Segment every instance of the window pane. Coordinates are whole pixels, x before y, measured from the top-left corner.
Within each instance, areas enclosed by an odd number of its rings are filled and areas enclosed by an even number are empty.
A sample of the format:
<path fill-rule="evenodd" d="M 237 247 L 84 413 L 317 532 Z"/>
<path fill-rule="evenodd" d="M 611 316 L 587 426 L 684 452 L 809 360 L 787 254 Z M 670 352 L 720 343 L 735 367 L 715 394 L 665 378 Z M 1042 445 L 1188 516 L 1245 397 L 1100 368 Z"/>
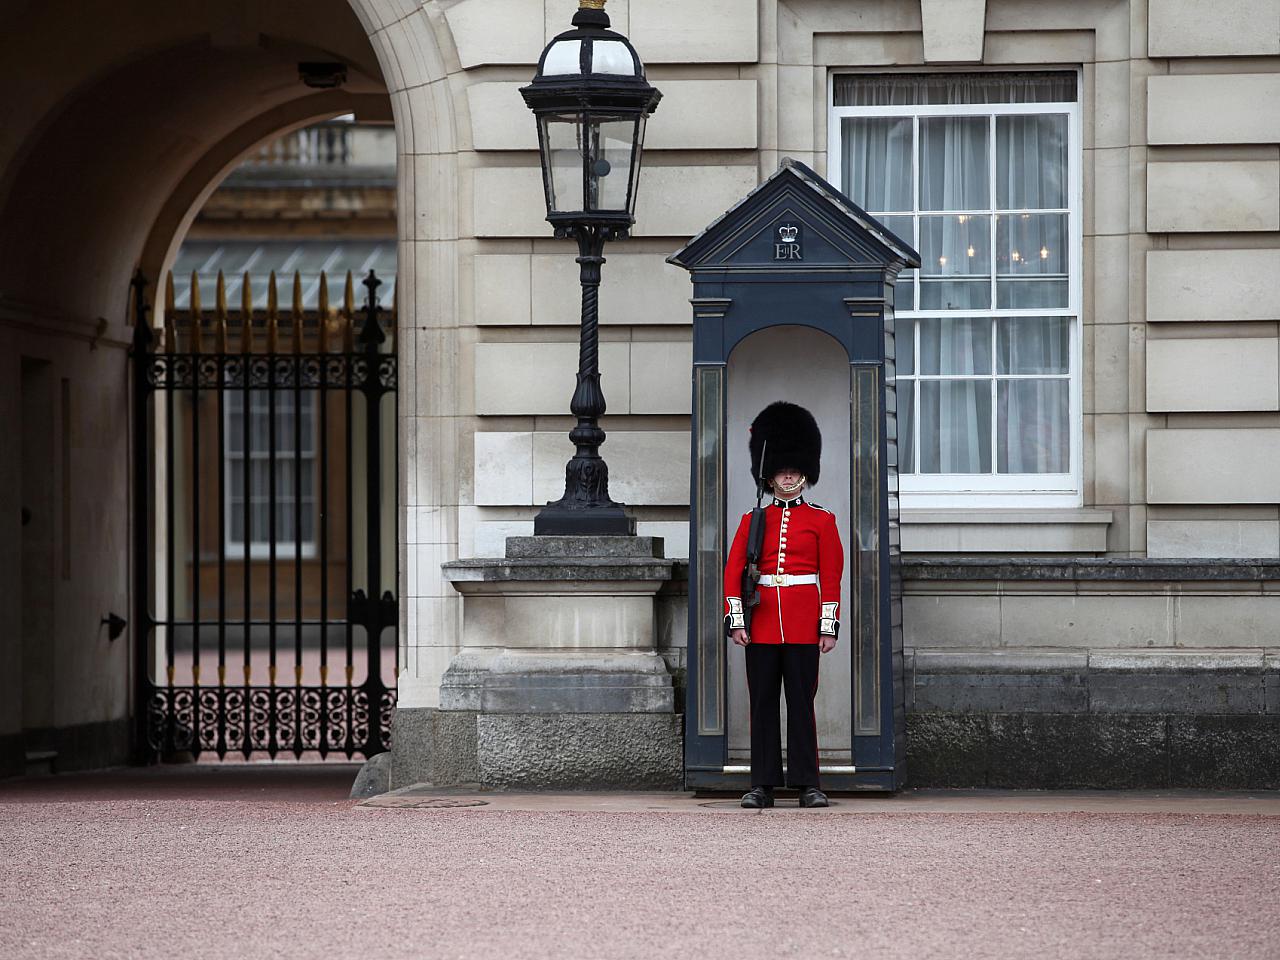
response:
<path fill-rule="evenodd" d="M 1071 319 L 1064 317 L 1008 317 L 997 319 L 997 372 L 1001 374 L 1068 374 L 1070 365 L 1069 358 Z"/>
<path fill-rule="evenodd" d="M 997 307 L 1004 309 L 1025 309 L 1064 308 L 1068 306 L 1069 291 L 1066 279 L 1056 280 L 1044 280 L 1028 278 L 1018 278 L 998 281 L 997 292 Z"/>
<path fill-rule="evenodd" d="M 1069 473 L 1069 380 L 1054 380 L 1006 380 L 997 382 L 999 417 L 997 436 L 999 473 Z"/>
<path fill-rule="evenodd" d="M 915 309 L 915 281 L 917 270 L 904 270 L 897 277 L 894 290 L 894 305 L 896 311 L 910 311 Z M 911 247 L 917 248 L 917 241 L 915 237 L 915 216 L 909 216 L 878 214 L 877 218 L 883 225 Z"/>
<path fill-rule="evenodd" d="M 913 311 L 917 308 L 916 299 L 916 270 L 909 270 L 901 273 L 897 278 L 894 289 L 894 310 L 900 312 Z"/>
<path fill-rule="evenodd" d="M 252 451 L 264 451 L 269 449 L 268 438 L 268 419 L 269 399 L 267 391 L 255 391 L 250 392 L 250 442 Z"/>
<path fill-rule="evenodd" d="M 1067 275 L 1067 214 L 998 214 L 997 219 L 997 270 L 999 275 L 1024 276 Z"/>
<path fill-rule="evenodd" d="M 998 305 L 1002 307 L 1067 307 L 1067 214 L 998 214 L 996 256 Z"/>
<path fill-rule="evenodd" d="M 920 119 L 920 210 L 966 210 L 987 208 L 990 204 L 988 152 L 989 121 L 987 117 L 945 117 Z"/>
<path fill-rule="evenodd" d="M 897 386 L 898 426 L 898 452 L 900 473 L 915 473 L 913 441 L 914 429 L 914 379 L 899 379 Z"/>
<path fill-rule="evenodd" d="M 973 474 L 991 472 L 991 380 L 955 380 L 951 381 L 922 381 L 920 385 L 921 397 L 920 424 L 921 473 Z"/>
<path fill-rule="evenodd" d="M 991 374 L 991 321 L 987 318 L 924 318 L 919 321 L 920 349 L 920 372 L 925 375 Z"/>
<path fill-rule="evenodd" d="M 302 451 L 307 454 L 313 453 L 315 449 L 317 408 L 318 396 L 317 392 L 304 392 L 302 396 L 301 439 Z"/>
<path fill-rule="evenodd" d="M 1063 208 L 1067 206 L 1066 186 L 1067 170 L 1067 119 L 1064 114 L 1034 116 L 1000 116 L 996 118 L 997 155 L 996 160 L 997 206 L 1006 209 L 1041 208 Z"/>
<path fill-rule="evenodd" d="M 920 216 L 921 290 L 921 309 L 985 309 L 990 307 L 990 217 L 960 214 L 960 215 Z"/>
<path fill-rule="evenodd" d="M 857 204 L 868 211 L 909 211 L 913 208 L 912 185 L 912 123 L 910 118 L 842 118 L 842 171 L 846 194 Z"/>
<path fill-rule="evenodd" d="M 877 214 L 876 218 L 883 226 L 896 235 L 901 240 L 914 248 L 916 245 L 914 225 L 915 218 L 910 215 Z"/>
<path fill-rule="evenodd" d="M 896 365 L 899 376 L 909 376 L 914 374 L 914 352 L 915 320 L 896 320 L 895 335 Z"/>

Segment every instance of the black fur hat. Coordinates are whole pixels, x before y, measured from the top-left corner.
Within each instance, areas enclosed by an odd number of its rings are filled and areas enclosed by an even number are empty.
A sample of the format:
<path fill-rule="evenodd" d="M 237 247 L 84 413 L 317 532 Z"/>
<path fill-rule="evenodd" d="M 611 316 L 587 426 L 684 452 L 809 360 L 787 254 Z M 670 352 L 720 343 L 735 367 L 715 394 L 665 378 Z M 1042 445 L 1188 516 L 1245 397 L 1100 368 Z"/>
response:
<path fill-rule="evenodd" d="M 810 486 L 815 485 L 819 479 L 822 439 L 816 420 L 810 412 L 801 406 L 785 401 L 776 401 L 762 410 L 751 423 L 749 447 L 753 480 L 759 483 L 763 474 L 764 488 L 768 490 L 768 481 L 780 470 L 790 468 L 799 470 L 807 479 Z"/>

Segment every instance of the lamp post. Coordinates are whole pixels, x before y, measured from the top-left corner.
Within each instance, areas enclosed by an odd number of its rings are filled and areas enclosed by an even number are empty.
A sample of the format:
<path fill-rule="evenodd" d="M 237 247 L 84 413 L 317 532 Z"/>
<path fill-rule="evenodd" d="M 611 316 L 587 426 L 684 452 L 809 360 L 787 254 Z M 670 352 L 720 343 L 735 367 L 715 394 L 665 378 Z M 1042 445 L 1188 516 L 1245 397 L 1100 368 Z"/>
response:
<path fill-rule="evenodd" d="M 537 122 L 547 216 L 556 237 L 577 240 L 582 299 L 579 367 L 570 409 L 578 421 L 568 436 L 577 449 L 566 467 L 565 493 L 560 500 L 547 503 L 535 518 L 536 535 L 633 535 L 636 522 L 609 495 L 607 465 L 598 452 L 606 437 L 597 420 L 606 410 L 598 366 L 598 294 L 605 241 L 626 238 L 632 225 L 646 119 L 654 110 L 662 94 L 646 81 L 642 62 L 626 38 L 611 30 L 603 0 L 584 0 L 572 20 L 573 29 L 556 36 L 541 54 L 534 80 L 520 91 Z"/>

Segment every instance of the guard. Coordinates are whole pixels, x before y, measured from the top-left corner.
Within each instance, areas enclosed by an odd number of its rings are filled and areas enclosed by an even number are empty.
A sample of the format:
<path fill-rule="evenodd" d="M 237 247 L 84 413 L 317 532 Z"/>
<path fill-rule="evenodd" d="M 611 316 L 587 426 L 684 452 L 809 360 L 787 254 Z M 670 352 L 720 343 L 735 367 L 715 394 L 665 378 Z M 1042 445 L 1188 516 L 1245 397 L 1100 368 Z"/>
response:
<path fill-rule="evenodd" d="M 799 790 L 801 807 L 826 807 L 829 801 L 819 787 L 818 749 L 814 700 L 818 686 L 819 656 L 833 649 L 837 640 L 844 555 L 834 515 L 803 497 L 804 487 L 816 485 L 820 472 L 821 434 L 812 413 L 796 404 L 780 401 L 770 404 L 753 420 L 749 445 L 752 473 L 757 485 L 757 507 L 743 516 L 728 555 L 725 573 L 725 622 L 727 635 L 745 650 L 750 706 L 752 789 L 741 799 L 743 808 L 772 807 L 774 787 L 784 785 L 778 696 L 785 688 L 788 722 L 786 786 Z M 773 497 L 767 507 L 759 504 L 767 485 Z"/>

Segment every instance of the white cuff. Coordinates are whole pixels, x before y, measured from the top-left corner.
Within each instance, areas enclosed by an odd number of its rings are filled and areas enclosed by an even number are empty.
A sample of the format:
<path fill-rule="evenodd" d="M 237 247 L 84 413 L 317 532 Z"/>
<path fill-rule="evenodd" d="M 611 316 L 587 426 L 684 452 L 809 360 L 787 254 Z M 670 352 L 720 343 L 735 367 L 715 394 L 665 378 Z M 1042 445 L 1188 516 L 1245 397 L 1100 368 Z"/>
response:
<path fill-rule="evenodd" d="M 819 634 L 828 636 L 837 637 L 839 628 L 838 607 L 838 602 L 822 603 L 822 610 L 819 627 Z"/>
<path fill-rule="evenodd" d="M 729 630 L 741 629 L 745 629 L 745 619 L 743 606 L 741 598 L 733 597 L 725 598 L 729 608 L 729 612 L 726 616 L 727 625 Z"/>

